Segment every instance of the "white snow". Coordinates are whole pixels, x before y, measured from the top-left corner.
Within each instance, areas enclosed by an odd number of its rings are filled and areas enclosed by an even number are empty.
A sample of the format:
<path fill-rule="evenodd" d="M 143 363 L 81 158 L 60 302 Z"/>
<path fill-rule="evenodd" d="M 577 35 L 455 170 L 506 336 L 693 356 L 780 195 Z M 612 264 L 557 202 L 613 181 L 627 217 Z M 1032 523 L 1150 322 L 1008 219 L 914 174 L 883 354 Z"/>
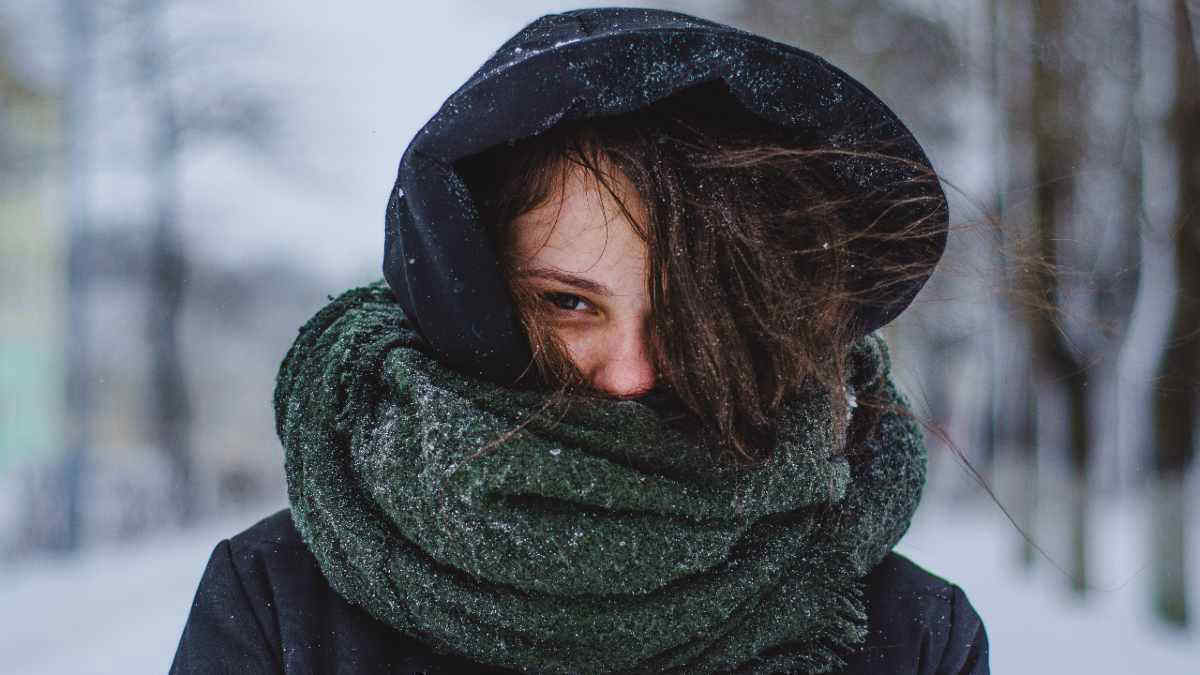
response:
<path fill-rule="evenodd" d="M 1188 632 L 1170 629 L 1153 617 L 1150 605 L 1150 527 L 1145 503 L 1129 498 L 1105 500 L 1093 512 L 1090 574 L 1093 590 L 1082 600 L 1071 593 L 1069 577 L 1040 557 L 1028 575 L 1019 566 L 1019 535 L 992 502 L 979 499 L 963 502 L 942 498 L 923 502 L 911 529 L 896 549 L 929 570 L 961 586 L 984 621 L 991 646 L 991 666 L 994 673 L 1200 673 L 1200 633 L 1194 625 Z M 1058 550 L 1066 539 L 1064 526 L 1053 526 L 1054 518 L 1031 535 L 1061 567 L 1067 568 L 1068 556 Z M 1200 526 L 1190 530 L 1191 571 L 1190 608 L 1194 617 L 1200 609 L 1200 588 L 1196 587 L 1200 556 Z"/>
<path fill-rule="evenodd" d="M 216 542 L 246 528 L 273 510 L 261 507 L 261 512 L 223 517 L 191 530 L 125 543 L 113 542 L 87 551 L 82 557 L 73 559 L 46 559 L 27 562 L 0 575 L 0 671 L 28 675 L 112 673 L 165 673 L 169 667 L 200 576 Z"/>

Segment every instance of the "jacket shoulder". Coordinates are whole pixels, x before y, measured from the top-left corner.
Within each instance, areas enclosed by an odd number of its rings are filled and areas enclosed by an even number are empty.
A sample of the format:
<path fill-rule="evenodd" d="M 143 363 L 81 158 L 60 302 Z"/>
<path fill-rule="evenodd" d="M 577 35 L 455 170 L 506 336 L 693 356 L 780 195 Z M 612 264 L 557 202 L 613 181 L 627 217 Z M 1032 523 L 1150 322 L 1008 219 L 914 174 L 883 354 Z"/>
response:
<path fill-rule="evenodd" d="M 171 673 L 229 672 L 281 672 L 278 623 L 270 610 L 271 604 L 263 602 L 264 591 L 256 580 L 246 576 L 244 555 L 234 549 L 230 540 L 222 540 L 214 549 L 203 572 L 171 668 Z"/>
<path fill-rule="evenodd" d="M 846 675 L 877 672 L 984 675 L 989 673 L 987 636 L 982 620 L 960 587 L 927 571 L 902 555 L 892 552 L 864 579 L 869 634 L 863 647 L 849 658 Z"/>
<path fill-rule="evenodd" d="M 293 523 L 290 509 L 285 508 L 261 519 L 255 524 L 228 539 L 231 548 L 238 551 L 254 552 L 259 555 L 271 555 L 277 553 L 276 547 L 299 547 L 307 549 Z"/>
<path fill-rule="evenodd" d="M 276 513 L 217 545 L 201 580 L 172 667 L 171 673 L 215 672 L 350 673 L 388 672 L 405 673 L 425 672 L 431 664 L 432 653 L 421 644 L 372 617 L 366 611 L 345 601 L 329 586 L 312 555 L 295 529 L 288 509 Z"/>

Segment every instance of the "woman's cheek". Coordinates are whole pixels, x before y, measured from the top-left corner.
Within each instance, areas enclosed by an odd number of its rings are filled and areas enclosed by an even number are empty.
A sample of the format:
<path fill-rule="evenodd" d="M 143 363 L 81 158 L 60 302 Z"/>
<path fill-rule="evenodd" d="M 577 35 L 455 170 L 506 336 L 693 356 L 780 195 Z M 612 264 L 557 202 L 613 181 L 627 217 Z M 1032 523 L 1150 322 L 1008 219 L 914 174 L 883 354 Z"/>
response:
<path fill-rule="evenodd" d="M 571 360 L 580 371 L 585 374 L 590 373 L 597 359 L 600 342 L 598 331 L 594 326 L 586 326 L 577 324 L 557 327 L 556 333 Z"/>

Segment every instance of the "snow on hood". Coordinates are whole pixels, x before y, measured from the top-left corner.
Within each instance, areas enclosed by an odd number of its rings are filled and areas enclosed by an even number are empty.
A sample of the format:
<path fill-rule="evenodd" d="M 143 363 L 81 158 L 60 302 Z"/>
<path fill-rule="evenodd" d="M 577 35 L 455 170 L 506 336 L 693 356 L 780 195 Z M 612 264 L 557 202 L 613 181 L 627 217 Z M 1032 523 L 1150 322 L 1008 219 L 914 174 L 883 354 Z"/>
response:
<path fill-rule="evenodd" d="M 404 154 L 387 209 L 384 275 L 407 316 L 443 361 L 456 368 L 502 383 L 515 382 L 530 363 L 530 353 L 489 238 L 478 220 L 467 185 L 454 171 L 454 162 L 504 142 L 536 135 L 565 120 L 630 112 L 698 84 L 721 81 L 748 112 L 831 148 L 874 150 L 886 143 L 888 153 L 932 172 L 921 147 L 892 111 L 856 80 L 814 54 L 724 25 L 673 12 L 648 9 L 600 8 L 543 16 L 512 37 L 447 101 L 416 135 Z M 895 212 L 897 226 L 924 217 L 930 235 L 887 250 L 888 260 L 927 262 L 929 273 L 945 246 L 946 200 L 936 181 L 920 181 L 923 210 Z M 898 281 L 861 273 L 860 287 L 888 287 L 886 299 L 859 307 L 857 318 L 864 334 L 887 323 L 909 304 L 929 275 Z M 868 189 L 912 180 L 925 171 L 851 159 L 842 168 L 850 185 Z M 864 250 L 859 253 L 872 259 L 883 251 Z"/>

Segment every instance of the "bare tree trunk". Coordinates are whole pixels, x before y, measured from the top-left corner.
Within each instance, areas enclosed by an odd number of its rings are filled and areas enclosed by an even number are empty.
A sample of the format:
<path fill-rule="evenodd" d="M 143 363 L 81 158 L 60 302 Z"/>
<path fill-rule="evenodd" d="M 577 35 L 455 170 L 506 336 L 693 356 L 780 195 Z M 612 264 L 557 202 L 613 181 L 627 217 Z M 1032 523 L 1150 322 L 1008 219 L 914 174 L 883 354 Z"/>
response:
<path fill-rule="evenodd" d="M 1039 54 L 1034 63 L 1032 95 L 1033 126 L 1035 135 L 1035 224 L 1037 231 L 1039 264 L 1031 272 L 1034 297 L 1041 306 L 1039 315 L 1032 325 L 1035 362 L 1040 375 L 1061 383 L 1065 388 L 1068 411 L 1068 457 L 1072 475 L 1070 514 L 1072 587 L 1082 593 L 1088 585 L 1086 546 L 1088 539 L 1088 485 L 1091 445 L 1087 392 L 1087 372 L 1069 345 L 1060 325 L 1058 278 L 1063 272 L 1060 243 L 1066 219 L 1070 218 L 1074 187 L 1074 175 L 1082 155 L 1081 144 L 1076 134 L 1080 98 L 1076 90 L 1081 75 L 1068 48 L 1066 33 L 1072 6 L 1069 0 L 1042 0 L 1034 3 L 1033 19 L 1035 44 Z"/>
<path fill-rule="evenodd" d="M 1089 589 L 1088 543 L 1092 539 L 1090 528 L 1091 488 L 1090 481 L 1093 447 L 1088 390 L 1087 372 L 1081 364 L 1074 360 L 1060 358 L 1060 367 L 1072 368 L 1066 379 L 1069 411 L 1069 458 L 1072 471 L 1070 524 L 1071 580 L 1073 590 L 1082 595 Z"/>
<path fill-rule="evenodd" d="M 1010 173 L 1007 149 L 1008 137 L 1006 126 L 1006 92 L 1002 67 L 1002 56 L 1006 46 L 1002 38 L 1004 25 L 1000 0 L 988 0 L 983 10 L 987 26 L 985 37 L 986 91 L 991 100 L 991 110 L 996 111 L 991 130 L 991 149 L 992 207 L 997 225 L 990 254 L 995 262 L 992 272 L 992 281 L 995 288 L 1007 288 L 1005 267 L 1003 258 L 1006 242 L 1003 224 L 1006 218 L 1007 194 Z M 997 422 L 1005 417 L 1004 408 L 1009 388 L 1007 378 L 1000 375 L 1009 372 L 1009 363 L 1013 352 L 1007 338 L 1008 306 L 1002 298 L 989 305 L 989 355 L 990 359 L 987 390 L 986 418 L 983 422 L 982 440 L 984 459 L 984 473 L 995 486 L 1004 435 Z"/>
<path fill-rule="evenodd" d="M 1167 341 L 1160 361 L 1155 401 L 1155 467 L 1158 480 L 1155 518 L 1151 527 L 1156 533 L 1154 602 L 1157 613 L 1167 621 L 1181 626 L 1188 624 L 1186 561 L 1187 503 L 1182 484 L 1194 454 L 1197 400 L 1200 383 L 1200 215 L 1200 67 L 1196 53 L 1193 30 L 1186 0 L 1174 0 L 1172 21 L 1175 29 L 1176 97 L 1169 128 L 1178 163 L 1178 191 L 1174 232 L 1177 290 Z"/>
<path fill-rule="evenodd" d="M 1039 454 L 1036 374 L 1033 368 L 1032 359 L 1028 359 L 1019 379 L 1020 392 L 1025 398 L 1026 403 L 1018 422 L 1018 446 L 1023 452 L 1024 479 L 1021 483 L 1022 495 L 1018 503 L 1023 510 L 1017 520 L 1026 533 L 1020 542 L 1019 559 L 1022 567 L 1027 570 L 1031 569 L 1037 556 L 1034 540 L 1037 528 L 1040 488 L 1041 484 L 1038 464 Z"/>
<path fill-rule="evenodd" d="M 1031 182 L 1026 159 L 1032 120 L 1031 71 L 1026 60 L 1032 38 L 1024 24 L 1026 3 L 1009 0 L 990 0 L 989 7 L 993 58 L 991 63 L 995 108 L 1001 112 L 996 120 L 994 170 L 997 185 L 996 286 L 1008 292 L 998 296 L 994 318 L 993 427 L 998 446 L 1012 452 L 1005 463 L 1013 488 L 1007 489 L 1013 518 L 1026 535 L 1019 540 L 1018 558 L 1022 568 L 1031 568 L 1037 554 L 1033 544 L 1037 523 L 1039 487 L 1036 390 L 1029 329 L 1036 317 L 1028 310 L 1028 278 L 1022 279 L 1023 268 L 1009 264 L 1013 257 L 1026 255 L 1021 246 L 1028 215 L 1018 201 L 1009 200 L 1010 192 L 1022 189 Z"/>
<path fill-rule="evenodd" d="M 1116 159 L 1121 169 L 1124 186 L 1122 226 L 1116 229 L 1121 238 L 1117 244 L 1113 272 L 1101 291 L 1097 304 L 1101 311 L 1102 330 L 1108 330 L 1122 319 L 1126 327 L 1122 342 L 1132 333 L 1133 309 L 1137 299 L 1141 277 L 1140 272 L 1143 257 L 1141 244 L 1144 225 L 1146 221 L 1143 204 L 1145 198 L 1142 136 L 1144 128 L 1141 111 L 1142 59 L 1141 15 L 1139 1 L 1129 2 L 1118 15 L 1120 22 L 1129 27 L 1127 47 L 1122 60 L 1126 64 L 1124 124 Z M 1114 363 L 1103 387 L 1103 409 L 1112 411 L 1111 419 L 1098 421 L 1107 422 L 1105 433 L 1116 445 L 1122 437 L 1127 415 L 1120 377 L 1120 364 Z M 1114 466 L 1114 485 L 1121 489 L 1125 483 L 1119 460 L 1122 449 L 1118 446 L 1110 451 Z"/>
<path fill-rule="evenodd" d="M 150 307 L 147 329 L 151 358 L 151 382 L 148 404 L 156 444 L 166 456 L 171 471 L 170 492 L 180 522 L 189 522 L 194 518 L 196 507 L 190 432 L 191 415 L 187 394 L 186 377 L 179 346 L 178 327 L 183 306 L 185 281 L 187 276 L 186 258 L 178 228 L 179 180 L 178 160 L 181 148 L 181 131 L 170 79 L 170 54 L 164 37 L 163 16 L 164 0 L 141 0 L 138 10 L 143 23 L 140 61 L 143 85 L 150 94 L 153 129 L 150 170 L 153 183 L 153 216 L 149 268 Z"/>
<path fill-rule="evenodd" d="M 91 269 L 87 240 L 90 233 L 90 151 L 92 130 L 94 73 L 94 22 L 92 4 L 87 0 L 65 0 L 62 6 L 65 28 L 66 65 L 64 76 L 63 132 L 66 151 L 65 155 L 68 243 L 67 315 L 65 341 L 65 408 L 64 451 L 58 483 L 62 490 L 61 533 L 50 536 L 50 545 L 68 552 L 80 546 L 83 534 L 84 474 L 93 431 L 93 397 L 91 387 L 92 359 L 89 309 L 88 305 Z"/>

